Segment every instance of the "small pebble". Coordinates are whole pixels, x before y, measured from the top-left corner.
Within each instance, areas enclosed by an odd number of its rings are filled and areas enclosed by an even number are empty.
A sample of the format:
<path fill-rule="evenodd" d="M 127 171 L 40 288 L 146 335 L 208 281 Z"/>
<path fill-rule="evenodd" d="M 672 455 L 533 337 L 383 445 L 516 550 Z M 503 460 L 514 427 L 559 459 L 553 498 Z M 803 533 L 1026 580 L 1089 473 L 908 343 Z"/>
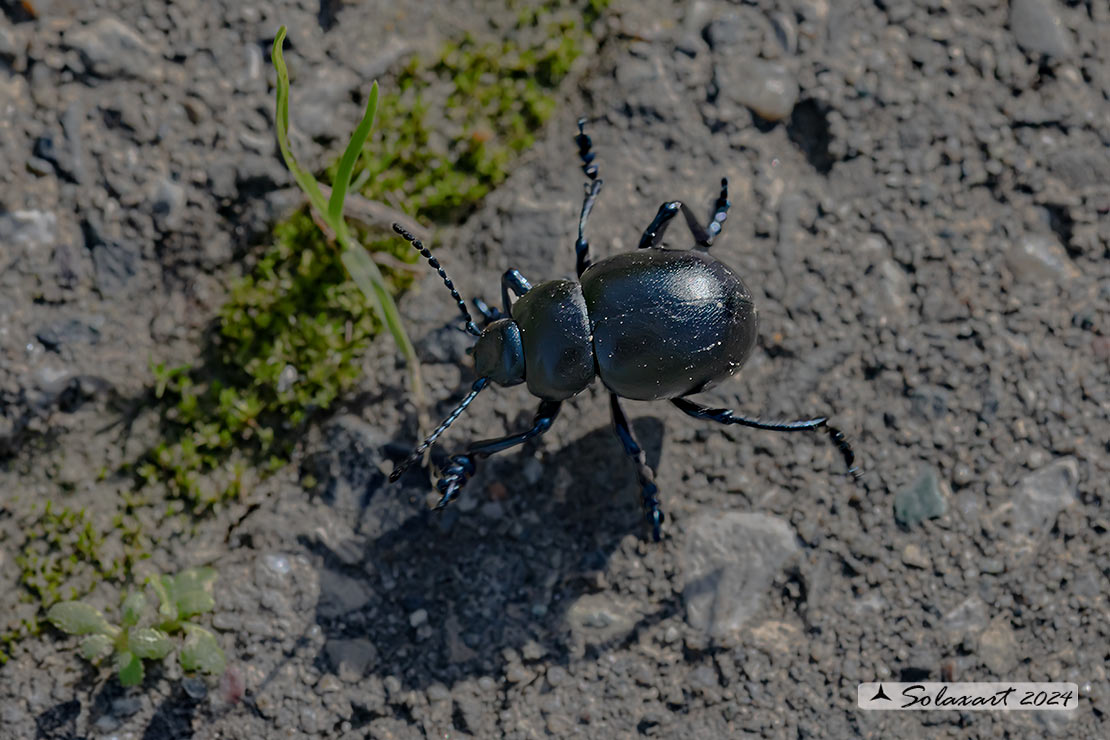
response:
<path fill-rule="evenodd" d="M 535 674 L 522 666 L 514 663 L 508 666 L 505 673 L 506 679 L 510 682 L 516 684 L 528 683 L 535 678 Z"/>
<path fill-rule="evenodd" d="M 1074 46 L 1070 32 L 1064 25 L 1060 15 L 1057 0 L 1012 0 L 1010 7 L 1010 28 L 1019 45 L 1027 51 L 1057 57 L 1065 57 L 1072 54 Z"/>
<path fill-rule="evenodd" d="M 480 513 L 484 516 L 491 519 L 501 519 L 504 515 L 504 507 L 500 501 L 488 501 L 480 507 Z"/>
<path fill-rule="evenodd" d="M 433 703 L 450 701 L 451 695 L 448 689 L 440 683 L 434 683 L 428 687 L 426 692 L 429 702 Z"/>
<path fill-rule="evenodd" d="M 931 560 L 917 545 L 912 543 L 906 545 L 902 553 L 902 562 L 909 566 L 921 569 L 927 569 L 931 567 Z"/>
<path fill-rule="evenodd" d="M 541 658 L 548 652 L 544 647 L 534 640 L 529 640 L 522 648 L 522 654 L 525 659 L 531 661 L 539 660 Z"/>
<path fill-rule="evenodd" d="M 721 70 L 721 94 L 740 104 L 749 108 L 762 118 L 769 121 L 778 121 L 789 117 L 792 113 L 799 94 L 798 84 L 793 74 L 783 65 L 758 59 L 744 59 L 731 62 Z"/>
<path fill-rule="evenodd" d="M 992 574 L 1002 574 L 1005 570 L 1005 566 L 1002 561 L 996 558 L 986 558 L 980 563 L 980 568 L 983 573 Z"/>
<path fill-rule="evenodd" d="M 208 688 L 204 681 L 195 677 L 186 677 L 181 683 L 183 689 L 188 696 L 196 701 L 204 700 L 208 693 Z"/>
<path fill-rule="evenodd" d="M 546 672 L 547 681 L 554 687 L 556 687 L 564 683 L 568 677 L 567 671 L 559 665 L 553 665 L 548 668 Z"/>
<path fill-rule="evenodd" d="M 896 520 L 901 524 L 908 527 L 927 519 L 942 516 L 947 510 L 947 502 L 941 488 L 936 471 L 930 467 L 923 472 L 915 481 L 894 496 L 894 511 Z"/>

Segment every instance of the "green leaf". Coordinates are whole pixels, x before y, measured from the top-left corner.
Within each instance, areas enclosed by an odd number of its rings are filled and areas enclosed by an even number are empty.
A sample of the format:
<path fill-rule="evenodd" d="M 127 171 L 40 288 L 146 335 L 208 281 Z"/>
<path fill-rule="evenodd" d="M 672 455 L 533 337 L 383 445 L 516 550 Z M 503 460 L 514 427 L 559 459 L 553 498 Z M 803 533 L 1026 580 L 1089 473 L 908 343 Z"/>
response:
<path fill-rule="evenodd" d="M 169 576 L 161 575 L 163 576 L 153 576 L 148 579 L 148 582 L 156 593 L 159 598 L 160 603 L 159 608 L 159 614 L 165 621 L 176 621 L 178 616 L 176 603 L 171 595 L 171 590 L 173 586 L 173 579 Z"/>
<path fill-rule="evenodd" d="M 100 611 L 84 603 L 75 601 L 68 601 L 55 604 L 47 611 L 47 619 L 56 627 L 66 633 L 76 635 L 95 634 L 113 635 L 116 629 L 106 621 Z"/>
<path fill-rule="evenodd" d="M 137 656 L 130 652 L 117 653 L 116 660 L 116 668 L 118 672 L 121 684 L 126 687 L 135 686 L 142 682 L 144 673 L 141 659 Z"/>
<path fill-rule="evenodd" d="M 129 594 L 125 600 L 122 607 L 122 624 L 127 627 L 131 627 L 137 624 L 145 608 L 145 598 L 141 591 L 136 591 Z"/>
<path fill-rule="evenodd" d="M 111 637 L 103 634 L 93 634 L 86 637 L 82 640 L 80 648 L 82 657 L 91 662 L 95 662 L 111 653 L 113 649 L 113 641 Z"/>
<path fill-rule="evenodd" d="M 191 623 L 185 623 L 183 627 L 187 635 L 179 655 L 180 664 L 185 671 L 200 671 L 211 674 L 219 674 L 223 672 L 226 666 L 226 658 L 213 633 L 202 627 Z"/>
<path fill-rule="evenodd" d="M 172 577 L 173 591 L 178 594 L 196 590 L 209 591 L 218 576 L 218 572 L 210 567 L 197 567 L 185 570 Z"/>
<path fill-rule="evenodd" d="M 169 653 L 173 646 L 166 633 L 154 628 L 139 628 L 131 631 L 128 636 L 128 649 L 139 658 L 159 660 Z"/>
<path fill-rule="evenodd" d="M 287 68 L 283 58 L 282 47 L 287 31 L 286 27 L 282 25 L 275 38 L 272 51 L 272 59 L 277 74 L 276 85 L 276 107 L 275 114 L 278 144 L 287 167 L 292 172 L 297 183 L 305 193 L 313 207 L 322 215 L 327 215 L 328 207 L 315 179 L 310 173 L 299 166 L 290 149 L 288 141 L 289 115 L 289 78 Z"/>
<path fill-rule="evenodd" d="M 215 603 L 213 598 L 209 593 L 202 591 L 190 591 L 177 596 L 178 619 L 184 619 L 213 610 Z"/>
<path fill-rule="evenodd" d="M 185 619 L 191 616 L 210 611 L 214 608 L 214 601 L 211 595 L 212 586 L 219 573 L 208 567 L 199 567 L 186 570 L 172 577 L 165 577 L 165 581 L 169 597 L 173 602 L 177 620 Z"/>
<path fill-rule="evenodd" d="M 333 223 L 343 219 L 343 206 L 353 170 L 361 153 L 366 140 L 372 130 L 378 102 L 378 86 L 376 80 L 372 85 L 363 117 L 353 134 L 340 160 L 332 187 L 332 191 L 328 206 L 328 216 Z"/>

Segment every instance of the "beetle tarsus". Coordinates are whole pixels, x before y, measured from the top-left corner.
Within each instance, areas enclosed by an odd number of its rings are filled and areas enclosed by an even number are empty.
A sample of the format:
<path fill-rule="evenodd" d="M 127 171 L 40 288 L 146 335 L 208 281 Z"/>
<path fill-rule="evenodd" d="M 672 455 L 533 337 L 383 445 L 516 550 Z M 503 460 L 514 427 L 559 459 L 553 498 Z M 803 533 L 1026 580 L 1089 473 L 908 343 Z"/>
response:
<path fill-rule="evenodd" d="M 706 228 L 710 242 L 704 246 L 711 246 L 713 240 L 720 234 L 723 229 L 731 203 L 728 198 L 728 182 L 727 177 L 722 177 L 720 194 L 714 205 L 714 210 L 709 224 Z"/>
<path fill-rule="evenodd" d="M 517 434 L 476 442 L 464 453 L 453 455 L 449 458 L 449 464 L 442 471 L 443 475 L 437 483 L 437 488 L 442 495 L 434 509 L 439 510 L 444 508 L 457 498 L 459 492 L 475 473 L 477 460 L 486 458 L 491 455 L 521 444 L 534 437 L 541 435 L 549 430 L 561 406 L 561 402 L 543 401 L 537 410 L 532 428 Z"/>
<path fill-rule="evenodd" d="M 855 480 L 859 480 L 862 476 L 861 470 L 855 464 L 855 454 L 851 446 L 843 432 L 837 428 L 827 424 L 827 420 L 822 420 L 825 429 L 830 439 L 838 449 L 842 456 L 848 469 L 847 471 Z"/>
<path fill-rule="evenodd" d="M 488 304 L 482 298 L 473 298 L 472 302 L 475 308 L 482 317 L 484 326 L 496 320 L 504 317 L 504 314 L 497 308 Z"/>
<path fill-rule="evenodd" d="M 575 142 L 578 147 L 578 153 L 582 161 L 582 170 L 591 181 L 596 179 L 598 174 L 598 166 L 592 163 L 596 155 L 591 151 L 592 143 L 591 139 L 585 132 L 585 126 L 588 121 L 584 116 L 578 119 L 577 124 L 579 131 L 575 138 Z"/>
<path fill-rule="evenodd" d="M 437 488 L 442 495 L 440 499 L 435 506 L 435 510 L 442 510 L 456 498 L 476 469 L 475 461 L 467 454 L 453 455 L 449 460 L 449 464 L 443 471 L 443 476 L 437 483 Z"/>

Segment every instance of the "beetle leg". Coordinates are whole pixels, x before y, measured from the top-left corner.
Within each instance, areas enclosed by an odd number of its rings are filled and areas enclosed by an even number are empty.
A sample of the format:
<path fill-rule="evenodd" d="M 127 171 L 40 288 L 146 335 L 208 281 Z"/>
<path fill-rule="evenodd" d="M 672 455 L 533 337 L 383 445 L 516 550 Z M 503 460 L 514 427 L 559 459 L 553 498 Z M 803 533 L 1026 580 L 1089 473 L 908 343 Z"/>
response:
<path fill-rule="evenodd" d="M 685 204 L 679 201 L 670 201 L 661 205 L 655 217 L 644 232 L 639 243 L 639 249 L 658 247 L 670 222 L 677 214 L 681 212 L 698 245 L 707 248 L 711 242 L 711 237 L 701 226 L 692 212 Z"/>
<path fill-rule="evenodd" d="M 505 317 L 499 309 L 490 305 L 480 298 L 474 298 L 472 302 L 475 308 L 482 317 L 484 326 L 496 320 Z"/>
<path fill-rule="evenodd" d="M 499 438 L 480 441 L 471 445 L 465 453 L 453 455 L 449 458 L 449 463 L 443 471 L 443 477 L 437 482 L 437 488 L 442 495 L 435 508 L 442 509 L 455 499 L 461 489 L 474 474 L 476 469 L 476 461 L 523 443 L 532 438 L 543 434 L 548 430 L 558 414 L 562 402 L 552 401 L 542 401 L 535 415 L 533 426 L 524 432 Z"/>
<path fill-rule="evenodd" d="M 803 431 L 823 429 L 841 453 L 850 474 L 857 480 L 861 475 L 857 466 L 854 465 L 855 454 L 845 436 L 839 429 L 828 424 L 827 418 L 823 417 L 807 420 L 769 422 L 738 416 L 728 409 L 712 409 L 684 398 L 671 399 L 671 402 L 685 413 L 696 418 L 708 419 L 723 424 L 737 424 L 758 429 L 786 432 Z"/>
<path fill-rule="evenodd" d="M 579 277 L 592 262 L 588 256 L 589 244 L 584 235 L 586 224 L 591 211 L 602 186 L 602 180 L 596 180 L 591 183 L 587 183 L 585 187 L 585 195 L 578 227 L 578 238 L 575 245 L 576 255 L 576 267 Z"/>
<path fill-rule="evenodd" d="M 584 199 L 579 221 L 578 236 L 575 246 L 576 254 L 576 272 L 580 276 L 591 263 L 588 255 L 589 249 L 589 244 L 584 235 L 586 224 L 591 211 L 602 186 L 602 181 L 597 179 L 598 167 L 593 162 L 596 154 L 591 150 L 592 144 L 591 138 L 583 131 L 588 119 L 580 118 L 577 123 L 579 131 L 574 140 L 578 147 L 578 153 L 582 161 L 582 170 L 589 180 L 585 185 Z"/>
<path fill-rule="evenodd" d="M 516 269 L 509 269 L 503 274 L 501 283 L 504 312 L 507 315 L 511 315 L 511 304 L 510 291 L 512 291 L 518 298 L 528 292 L 532 287 L 529 281 Z"/>
<path fill-rule="evenodd" d="M 665 518 L 659 506 L 658 487 L 654 480 L 654 472 L 646 461 L 646 455 L 633 436 L 629 423 L 620 405 L 618 395 L 610 393 L 612 417 L 615 430 L 627 454 L 636 465 L 638 481 L 641 487 L 641 495 L 645 517 L 652 530 L 653 539 L 657 542 L 661 540 L 661 525 Z"/>
<path fill-rule="evenodd" d="M 674 217 L 681 212 L 698 246 L 709 248 L 716 236 L 720 234 L 727 216 L 727 212 L 731 205 L 727 192 L 727 178 L 722 178 L 722 189 L 715 203 L 715 210 L 708 227 L 703 228 L 690 208 L 680 201 L 665 202 L 660 207 L 655 217 L 644 232 L 638 248 L 653 248 L 659 245 L 667 228 Z"/>
<path fill-rule="evenodd" d="M 671 221 L 683 205 L 678 201 L 671 201 L 661 205 L 656 215 L 644 232 L 638 246 L 640 249 L 657 247 L 661 241 L 665 231 Z"/>

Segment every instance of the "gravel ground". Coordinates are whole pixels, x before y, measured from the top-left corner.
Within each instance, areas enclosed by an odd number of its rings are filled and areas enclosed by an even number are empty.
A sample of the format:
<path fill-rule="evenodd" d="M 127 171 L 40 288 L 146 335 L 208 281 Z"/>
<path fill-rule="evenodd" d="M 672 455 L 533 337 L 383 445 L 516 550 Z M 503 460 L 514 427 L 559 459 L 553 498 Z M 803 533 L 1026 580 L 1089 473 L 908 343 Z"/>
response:
<path fill-rule="evenodd" d="M 257 486 L 245 501 L 182 531 L 151 532 L 151 562 L 167 570 L 208 563 L 219 570 L 213 623 L 232 665 L 219 683 L 184 678 L 169 662 L 132 690 L 86 666 L 57 632 L 19 643 L 0 673 L 0 737 L 736 737 L 1106 737 L 1110 548 L 1107 502 L 1110 334 L 1110 10 L 1104 2 L 947 0 L 692 2 L 618 0 L 596 28 L 598 44 L 562 93 L 560 109 L 510 176 L 462 226 L 441 232 L 437 251 L 466 296 L 496 297 L 499 273 L 512 265 L 533 280 L 570 276 L 582 181 L 572 145 L 575 117 L 588 114 L 604 187 L 588 230 L 596 255 L 632 250 L 660 203 L 677 197 L 707 212 L 723 175 L 731 180 L 733 209 L 713 253 L 746 277 L 761 315 L 760 342 L 740 377 L 702 396 L 705 403 L 775 419 L 829 414 L 854 442 L 865 475 L 854 484 L 825 438 L 711 426 L 664 404 L 625 404 L 663 490 L 664 542 L 654 545 L 641 524 L 634 470 L 609 427 L 607 396 L 596 384 L 569 405 L 542 439 L 484 462 L 457 504 L 438 517 L 427 512 L 429 478 L 416 471 L 390 487 L 384 477 L 417 435 L 414 408 L 404 400 L 405 374 L 387 337 L 370 350 L 364 384 L 304 440 L 297 463 Z M 70 496 L 96 514 L 117 491 L 97 473 L 140 449 L 153 427 L 140 421 L 121 442 L 118 407 L 145 399 L 149 361 L 188 362 L 258 235 L 295 200 L 273 143 L 268 45 L 280 23 L 291 27 L 296 145 L 307 163 L 324 165 L 360 113 L 353 94 L 409 53 L 481 25 L 501 4 L 471 1 L 466 14 L 431 2 L 151 2 L 35 0 L 36 19 L 14 2 L 0 9 L 0 491 L 0 614 L 9 622 L 34 607 L 18 602 L 20 517 L 28 502 Z M 1073 712 L 858 712 L 856 683 L 883 680 L 1074 681 L 1081 687 Z M 448 412 L 472 380 L 447 294 L 433 274 L 405 296 L 401 306 L 421 351 L 437 417 Z M 485 392 L 442 440 L 444 451 L 529 423 L 537 401 L 520 388 Z M 307 470 L 322 483 L 310 497 L 298 479 Z M 673 227 L 666 244 L 687 247 L 683 226 Z"/>

